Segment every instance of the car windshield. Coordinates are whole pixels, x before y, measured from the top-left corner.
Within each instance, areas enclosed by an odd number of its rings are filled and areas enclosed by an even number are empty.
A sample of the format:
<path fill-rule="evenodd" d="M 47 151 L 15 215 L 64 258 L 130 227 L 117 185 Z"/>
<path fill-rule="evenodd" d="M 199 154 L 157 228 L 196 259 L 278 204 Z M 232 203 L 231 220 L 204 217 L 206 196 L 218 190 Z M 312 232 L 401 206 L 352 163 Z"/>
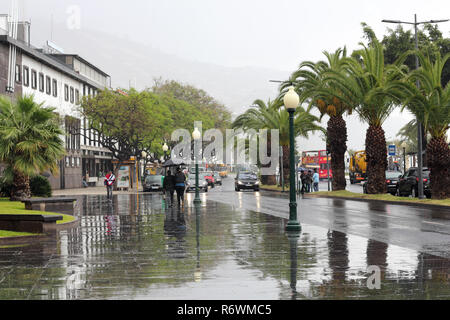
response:
<path fill-rule="evenodd" d="M 257 179 L 257 178 L 256 174 L 252 173 L 248 173 L 244 172 L 246 173 L 242 173 L 239 175 L 239 179 L 253 179 L 253 180 Z"/>
<path fill-rule="evenodd" d="M 386 172 L 386 179 L 395 179 L 399 177 L 399 176 L 403 174 L 399 171 L 398 172 L 396 171 L 388 171 L 390 172 Z"/>
<path fill-rule="evenodd" d="M 159 183 L 161 182 L 161 178 L 163 177 L 160 176 L 149 176 L 146 178 L 146 182 L 149 183 Z"/>
<path fill-rule="evenodd" d="M 195 180 L 196 176 L 195 174 L 190 174 L 188 177 L 189 180 Z M 199 175 L 199 179 L 201 176 L 202 175 Z"/>

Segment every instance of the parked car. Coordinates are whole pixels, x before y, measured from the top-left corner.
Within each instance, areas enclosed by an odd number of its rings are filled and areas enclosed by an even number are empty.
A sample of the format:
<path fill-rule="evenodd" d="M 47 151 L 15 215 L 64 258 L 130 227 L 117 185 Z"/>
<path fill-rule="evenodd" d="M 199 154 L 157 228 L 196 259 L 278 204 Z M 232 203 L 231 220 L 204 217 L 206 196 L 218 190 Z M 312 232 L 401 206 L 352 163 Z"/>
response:
<path fill-rule="evenodd" d="M 214 180 L 214 182 L 217 186 L 218 185 L 222 186 L 222 177 L 221 177 L 219 172 L 214 172 L 213 176 Z"/>
<path fill-rule="evenodd" d="M 260 182 L 256 174 L 254 172 L 244 171 L 243 171 L 238 173 L 235 179 L 235 191 L 239 191 L 242 189 L 252 189 L 255 191 L 259 191 L 260 187 Z"/>
<path fill-rule="evenodd" d="M 188 178 L 186 182 L 186 192 L 191 192 L 191 191 L 195 192 L 196 186 L 196 179 L 195 174 L 189 174 Z M 199 174 L 199 191 L 200 191 L 208 192 L 208 182 L 204 179 L 203 179 L 202 175 Z"/>
<path fill-rule="evenodd" d="M 393 195 L 397 195 L 397 190 L 399 178 L 402 174 L 402 172 L 398 171 L 386 171 L 386 180 L 387 192 Z M 363 193 L 367 194 L 367 192 L 366 188 L 367 182 L 363 182 Z"/>
<path fill-rule="evenodd" d="M 204 179 L 209 183 L 207 184 L 213 188 L 214 188 L 215 184 L 214 179 L 213 172 L 205 172 L 203 173 L 202 174 L 203 179 Z"/>
<path fill-rule="evenodd" d="M 397 193 L 398 196 L 407 196 L 418 197 L 418 180 L 419 182 L 418 173 L 418 167 L 412 167 L 406 171 L 406 173 L 399 178 Z M 430 178 L 429 177 L 430 172 L 428 168 L 424 167 L 422 175 L 423 181 L 424 190 L 424 194 L 427 198 L 431 198 Z"/>
<path fill-rule="evenodd" d="M 161 175 L 150 175 L 145 178 L 145 183 L 144 181 L 143 188 L 144 192 L 158 191 L 162 191 L 163 187 L 163 176 Z"/>

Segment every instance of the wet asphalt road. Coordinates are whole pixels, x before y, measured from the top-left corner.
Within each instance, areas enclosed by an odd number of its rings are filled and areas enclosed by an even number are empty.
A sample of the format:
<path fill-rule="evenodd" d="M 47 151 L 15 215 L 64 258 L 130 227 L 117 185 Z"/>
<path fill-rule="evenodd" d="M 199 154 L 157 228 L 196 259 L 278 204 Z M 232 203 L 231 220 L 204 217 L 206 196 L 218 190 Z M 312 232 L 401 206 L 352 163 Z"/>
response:
<path fill-rule="evenodd" d="M 15 246 L 0 246 L 0 300 L 116 300 L 181 300 L 352 299 L 450 299 L 450 262 L 447 251 L 449 240 L 448 212 L 436 212 L 415 208 L 325 199 L 299 199 L 299 218 L 302 224 L 302 232 L 294 236 L 286 234 L 288 199 L 267 193 L 234 192 L 233 179 L 227 179 L 223 185 L 201 194 L 202 205 L 196 209 L 192 203 L 195 194 L 187 194 L 185 207 L 168 208 L 160 194 L 116 195 L 111 202 L 103 195 L 78 196 L 77 215 L 81 221 L 78 227 L 50 234 L 42 240 Z M 368 288 L 368 267 L 379 267 L 381 284 L 380 288 L 372 289 Z"/>
<path fill-rule="evenodd" d="M 297 199 L 298 207 L 298 218 L 300 222 L 318 226 L 349 234 L 365 237 L 378 241 L 397 245 L 422 252 L 450 259 L 450 209 L 433 209 L 415 206 L 407 206 L 370 202 L 349 201 L 336 199 L 314 198 L 302 198 L 300 195 Z M 234 177 L 225 179 L 222 187 L 218 187 L 208 194 L 208 199 L 233 205 L 238 208 L 264 213 L 287 219 L 289 218 L 289 204 L 288 195 L 276 196 L 272 193 L 265 191 L 257 193 L 250 191 L 234 192 Z M 361 188 L 360 184 L 350 185 L 354 189 Z"/>

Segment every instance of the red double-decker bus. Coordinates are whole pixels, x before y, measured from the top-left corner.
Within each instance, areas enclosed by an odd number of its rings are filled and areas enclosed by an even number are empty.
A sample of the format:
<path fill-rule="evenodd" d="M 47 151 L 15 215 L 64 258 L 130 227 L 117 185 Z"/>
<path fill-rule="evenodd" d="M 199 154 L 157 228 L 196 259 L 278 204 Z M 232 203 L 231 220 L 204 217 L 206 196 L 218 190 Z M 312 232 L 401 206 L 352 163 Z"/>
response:
<path fill-rule="evenodd" d="M 319 174 L 320 179 L 328 179 L 328 173 L 327 154 L 326 150 L 319 150 L 317 151 L 308 151 L 302 152 L 302 167 L 309 170 L 317 169 Z M 330 166 L 330 172 L 329 177 L 332 178 L 332 171 Z M 332 157 L 328 156 L 328 162 L 331 162 L 331 158 Z"/>

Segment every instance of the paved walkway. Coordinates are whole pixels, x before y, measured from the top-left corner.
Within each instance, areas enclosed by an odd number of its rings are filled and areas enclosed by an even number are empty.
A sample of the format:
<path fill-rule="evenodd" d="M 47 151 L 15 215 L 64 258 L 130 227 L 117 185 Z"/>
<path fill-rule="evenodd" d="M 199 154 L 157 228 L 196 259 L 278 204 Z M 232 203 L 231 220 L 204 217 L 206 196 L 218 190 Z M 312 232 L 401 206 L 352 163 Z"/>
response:
<path fill-rule="evenodd" d="M 106 188 L 104 187 L 89 187 L 87 188 L 70 189 L 60 190 L 53 190 L 52 192 L 53 196 L 65 196 L 86 195 L 106 195 Z M 128 191 L 114 191 L 114 194 L 136 194 L 136 189 L 132 189 Z M 142 188 L 140 188 L 138 192 L 142 192 Z"/>

